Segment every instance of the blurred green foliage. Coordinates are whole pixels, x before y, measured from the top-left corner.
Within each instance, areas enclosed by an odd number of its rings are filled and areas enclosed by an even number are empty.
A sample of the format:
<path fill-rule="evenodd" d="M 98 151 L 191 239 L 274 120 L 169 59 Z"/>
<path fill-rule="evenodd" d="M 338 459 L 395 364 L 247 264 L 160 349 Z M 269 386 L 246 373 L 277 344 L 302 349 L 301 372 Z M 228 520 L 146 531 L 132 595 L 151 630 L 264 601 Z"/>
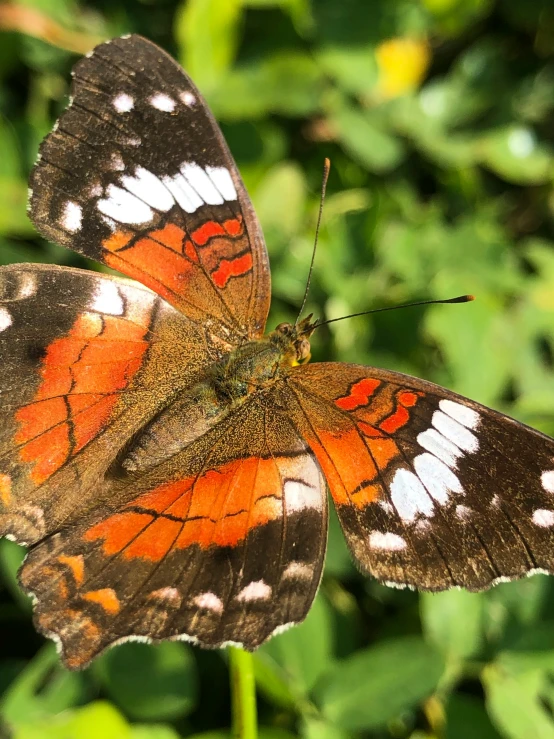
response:
<path fill-rule="evenodd" d="M 392 368 L 435 380 L 554 435 L 554 253 L 553 244 L 554 4 L 545 0 L 185 0 L 18 0 L 0 8 L 0 262 L 41 261 L 92 267 L 75 255 L 38 239 L 26 217 L 26 180 L 40 141 L 66 103 L 70 66 L 99 40 L 130 32 L 145 34 L 177 56 L 201 88 L 221 123 L 262 221 L 272 259 L 274 299 L 270 324 L 293 318 L 300 302 L 311 254 L 323 158 L 329 155 L 333 164 L 308 309 L 325 318 L 403 301 L 475 293 L 478 301 L 468 306 L 413 309 L 336 323 L 314 336 L 315 359 L 340 359 Z M 347 739 L 354 737 L 433 739 L 548 739 L 554 736 L 554 581 L 541 575 L 478 595 L 455 591 L 434 595 L 387 589 L 356 574 L 333 516 L 326 573 L 320 594 L 305 624 L 272 640 L 255 655 L 262 739 Z M 19 592 L 14 577 L 23 552 L 9 541 L 0 542 L 0 735 L 23 739 L 159 739 L 228 737 L 229 701 L 225 653 L 199 651 L 180 643 L 120 646 L 104 655 L 82 674 L 65 672 L 52 648 L 33 632 L 30 604 Z"/>

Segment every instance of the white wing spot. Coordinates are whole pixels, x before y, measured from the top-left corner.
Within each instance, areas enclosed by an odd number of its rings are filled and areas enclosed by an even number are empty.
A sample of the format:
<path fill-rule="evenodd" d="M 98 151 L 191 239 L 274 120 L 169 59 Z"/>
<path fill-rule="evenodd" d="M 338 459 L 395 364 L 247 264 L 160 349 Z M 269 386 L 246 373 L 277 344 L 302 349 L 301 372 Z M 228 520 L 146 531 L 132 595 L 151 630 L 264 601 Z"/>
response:
<path fill-rule="evenodd" d="M 91 305 L 91 309 L 104 314 L 115 315 L 122 315 L 124 312 L 124 302 L 116 284 L 110 280 L 102 279 L 97 286 L 93 301 Z"/>
<path fill-rule="evenodd" d="M 243 588 L 236 597 L 236 600 L 243 602 L 249 602 L 259 600 L 265 600 L 269 598 L 272 590 L 270 586 L 266 584 L 262 579 L 258 581 L 253 581 Z"/>
<path fill-rule="evenodd" d="M 188 182 L 202 199 L 203 202 L 210 205 L 219 205 L 224 203 L 224 197 L 215 186 L 204 169 L 197 164 L 190 162 L 185 162 L 181 167 L 181 171 Z"/>
<path fill-rule="evenodd" d="M 554 493 L 554 470 L 549 470 L 542 473 L 541 478 L 542 488 L 543 486 L 544 490 L 550 493 Z"/>
<path fill-rule="evenodd" d="M 418 477 L 413 472 L 402 468 L 397 470 L 390 487 L 392 501 L 396 509 L 402 520 L 410 522 L 415 520 L 418 514 L 421 513 L 426 516 L 432 516 L 434 512 L 434 508 L 432 500 Z"/>
<path fill-rule="evenodd" d="M 125 171 L 125 165 L 122 158 L 120 154 L 116 152 L 112 154 L 111 159 L 111 168 L 116 171 Z"/>
<path fill-rule="evenodd" d="M 135 176 L 121 176 L 121 183 L 128 191 L 153 208 L 165 212 L 169 211 L 174 204 L 174 199 L 171 193 L 158 177 L 148 170 L 142 167 L 138 166 L 135 171 Z"/>
<path fill-rule="evenodd" d="M 212 611 L 216 613 L 223 613 L 223 603 L 218 596 L 211 592 L 206 592 L 196 596 L 193 601 L 195 605 L 200 608 Z"/>
<path fill-rule="evenodd" d="M 535 524 L 541 527 L 550 527 L 554 525 L 554 511 L 549 510 L 545 509 L 536 509 L 533 514 L 532 519 Z"/>
<path fill-rule="evenodd" d="M 448 502 L 451 493 L 464 493 L 463 488 L 458 477 L 453 473 L 449 467 L 430 453 L 424 453 L 417 456 L 413 462 L 415 470 L 419 478 L 432 497 L 440 504 L 444 504 Z"/>
<path fill-rule="evenodd" d="M 96 198 L 100 197 L 103 193 L 103 189 L 102 185 L 98 182 L 91 186 L 89 192 L 89 196 L 92 198 Z"/>
<path fill-rule="evenodd" d="M 117 112 L 121 113 L 125 113 L 131 111 L 134 107 L 134 99 L 129 95 L 125 93 L 121 93 L 113 99 L 113 105 Z"/>
<path fill-rule="evenodd" d="M 463 425 L 448 415 L 440 411 L 434 411 L 432 418 L 432 425 L 446 438 L 461 449 L 467 452 L 476 452 L 480 446 L 477 437 Z"/>
<path fill-rule="evenodd" d="M 172 98 L 167 95 L 163 93 L 157 93 L 151 97 L 149 101 L 152 106 L 160 111 L 169 113 L 173 112 L 176 106 L 176 102 Z"/>
<path fill-rule="evenodd" d="M 478 425 L 480 421 L 480 415 L 474 410 L 462 404 L 447 399 L 443 399 L 439 402 L 439 406 L 442 411 L 458 422 L 471 429 L 475 429 Z"/>
<path fill-rule="evenodd" d="M 469 519 L 472 513 L 472 509 L 464 505 L 457 505 L 455 511 L 456 515 L 459 519 L 464 521 Z"/>
<path fill-rule="evenodd" d="M 5 330 L 11 326 L 13 322 L 12 316 L 7 308 L 3 306 L 0 306 L 0 332 Z"/>
<path fill-rule="evenodd" d="M 178 590 L 173 587 L 167 586 L 151 592 L 148 597 L 150 598 L 169 601 L 180 602 L 181 600 L 181 596 Z"/>
<path fill-rule="evenodd" d="M 162 181 L 180 207 L 187 213 L 194 213 L 204 202 L 200 196 L 189 183 L 185 178 L 183 174 L 179 173 L 173 177 L 167 176 L 163 177 Z"/>
<path fill-rule="evenodd" d="M 152 210 L 147 204 L 143 202 L 128 191 L 111 184 L 106 189 L 107 198 L 97 201 L 97 208 L 99 212 L 119 223 L 132 224 L 143 224 L 151 221 L 154 215 Z"/>
<path fill-rule="evenodd" d="M 191 92 L 187 90 L 179 93 L 179 97 L 182 102 L 187 106 L 191 106 L 195 104 L 197 100 L 196 96 Z"/>
<path fill-rule="evenodd" d="M 370 548 L 393 551 L 399 551 L 405 549 L 407 545 L 403 537 L 400 536 L 391 532 L 383 533 L 379 531 L 371 531 L 369 538 L 369 542 Z"/>
<path fill-rule="evenodd" d="M 309 565 L 305 563 L 297 561 L 291 561 L 283 573 L 283 579 L 303 579 L 310 580 L 313 576 L 313 568 Z"/>
<path fill-rule="evenodd" d="M 463 456 L 462 451 L 455 445 L 434 429 L 430 428 L 418 435 L 417 440 L 420 446 L 432 453 L 435 457 L 443 462 L 451 468 L 455 468 L 459 457 Z"/>
<path fill-rule="evenodd" d="M 233 201 L 237 199 L 237 193 L 229 170 L 223 167 L 216 167 L 206 166 L 206 172 L 213 183 L 226 201 Z"/>
<path fill-rule="evenodd" d="M 37 283 L 35 275 L 31 273 L 22 273 L 17 287 L 17 294 L 14 300 L 24 300 L 34 295 L 37 290 Z"/>
<path fill-rule="evenodd" d="M 287 479 L 284 484 L 284 494 L 287 511 L 300 511 L 309 508 L 321 509 L 322 505 L 321 495 L 319 488 L 305 483 L 304 481 L 295 479 L 293 480 Z"/>
<path fill-rule="evenodd" d="M 60 220 L 63 227 L 71 233 L 75 233 L 80 230 L 82 222 L 82 207 L 73 201 L 66 201 L 62 215 Z"/>

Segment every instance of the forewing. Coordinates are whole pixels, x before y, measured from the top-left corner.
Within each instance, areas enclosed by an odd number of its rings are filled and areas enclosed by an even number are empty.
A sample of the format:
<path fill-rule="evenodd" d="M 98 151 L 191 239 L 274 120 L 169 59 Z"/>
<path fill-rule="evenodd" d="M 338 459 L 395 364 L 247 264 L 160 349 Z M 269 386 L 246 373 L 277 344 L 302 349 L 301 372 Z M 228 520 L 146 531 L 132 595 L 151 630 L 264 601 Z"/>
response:
<path fill-rule="evenodd" d="M 57 527 L 77 519 L 108 492 L 99 482 L 131 436 L 204 372 L 207 363 L 216 359 L 224 349 L 197 324 L 188 320 L 151 291 L 126 280 L 68 268 L 30 264 L 9 266 L 0 269 L 0 400 L 3 412 L 0 427 L 0 535 L 8 535 L 22 543 L 33 543 Z"/>
<path fill-rule="evenodd" d="M 74 67 L 70 104 L 41 146 L 39 159 L 31 175 L 31 219 L 44 236 L 141 281 L 191 318 L 213 321 L 224 338 L 262 335 L 270 301 L 269 263 L 261 230 L 233 160 L 220 131 L 203 98 L 182 69 L 161 49 L 138 35 L 103 43 Z"/>
<path fill-rule="evenodd" d="M 315 459 L 286 416 L 271 411 L 258 399 L 252 399 L 170 461 L 143 477 L 114 481 L 116 497 L 118 485 L 136 490 L 134 498 L 124 506 L 94 511 L 85 522 L 47 539 L 31 551 L 20 573 L 23 587 L 38 599 L 35 613 L 37 629 L 60 642 L 65 665 L 79 669 L 107 646 L 133 636 L 148 640 L 191 639 L 206 647 L 216 647 L 232 641 L 252 650 L 276 632 L 302 620 L 308 612 L 320 580 L 324 556 L 327 522 L 325 483 Z"/>
<path fill-rule="evenodd" d="M 554 571 L 554 440 L 501 414 L 430 383 L 397 373 L 359 366 L 327 363 L 311 365 L 291 372 L 288 384 L 296 399 L 295 422 L 309 444 L 326 476 L 349 547 L 362 570 L 385 582 L 431 590 L 459 586 L 478 591 L 501 579 L 521 577 L 535 571 Z"/>

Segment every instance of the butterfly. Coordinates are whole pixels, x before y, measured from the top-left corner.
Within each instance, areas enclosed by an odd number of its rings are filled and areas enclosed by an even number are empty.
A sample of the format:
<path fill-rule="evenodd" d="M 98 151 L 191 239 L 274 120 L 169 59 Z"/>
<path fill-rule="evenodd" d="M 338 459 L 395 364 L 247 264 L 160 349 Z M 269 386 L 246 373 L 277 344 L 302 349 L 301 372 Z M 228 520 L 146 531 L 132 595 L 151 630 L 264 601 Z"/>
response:
<path fill-rule="evenodd" d="M 270 298 L 270 268 L 261 229 L 230 152 L 209 109 L 190 79 L 166 53 L 142 37 L 128 36 L 101 45 L 75 65 L 71 103 L 43 144 L 31 178 L 30 217 L 42 235 L 134 279 L 42 264 L 11 265 L 0 269 L 0 388 L 4 418 L 0 430 L 0 534 L 30 548 L 19 575 L 24 590 L 33 597 L 36 629 L 57 642 L 66 667 L 80 669 L 108 646 L 127 640 L 188 639 L 208 648 L 236 642 L 251 650 L 307 615 L 320 583 L 326 546 L 328 487 L 351 553 L 360 570 L 385 583 L 434 591 L 459 586 L 474 590 L 539 571 L 554 572 L 554 441 L 529 427 L 432 383 L 390 371 L 336 362 L 308 364 L 310 336 L 318 324 L 309 317 L 264 333 Z"/>

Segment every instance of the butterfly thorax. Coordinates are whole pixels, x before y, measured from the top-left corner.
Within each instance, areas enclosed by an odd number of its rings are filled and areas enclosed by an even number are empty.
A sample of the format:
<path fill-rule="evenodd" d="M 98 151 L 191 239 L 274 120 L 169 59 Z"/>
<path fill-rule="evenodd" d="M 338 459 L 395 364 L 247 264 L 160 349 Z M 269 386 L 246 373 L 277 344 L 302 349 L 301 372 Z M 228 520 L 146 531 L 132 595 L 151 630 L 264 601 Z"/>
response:
<path fill-rule="evenodd" d="M 119 469 L 131 473 L 144 471 L 161 463 L 180 452 L 248 400 L 252 394 L 267 391 L 292 367 L 308 362 L 310 355 L 309 338 L 315 327 L 310 316 L 295 325 L 283 323 L 264 337 L 246 342 L 235 349 L 204 371 L 204 377 L 165 407 L 125 445 L 124 452 L 119 459 Z"/>
<path fill-rule="evenodd" d="M 274 384 L 287 370 L 296 365 L 306 363 L 310 357 L 310 349 L 309 338 L 315 327 L 310 321 L 311 316 L 296 325 L 285 323 L 279 324 L 274 331 L 260 339 L 250 341 L 238 347 L 222 360 L 214 365 L 209 373 L 216 394 L 221 403 L 235 405 L 254 392 L 258 392 Z"/>

